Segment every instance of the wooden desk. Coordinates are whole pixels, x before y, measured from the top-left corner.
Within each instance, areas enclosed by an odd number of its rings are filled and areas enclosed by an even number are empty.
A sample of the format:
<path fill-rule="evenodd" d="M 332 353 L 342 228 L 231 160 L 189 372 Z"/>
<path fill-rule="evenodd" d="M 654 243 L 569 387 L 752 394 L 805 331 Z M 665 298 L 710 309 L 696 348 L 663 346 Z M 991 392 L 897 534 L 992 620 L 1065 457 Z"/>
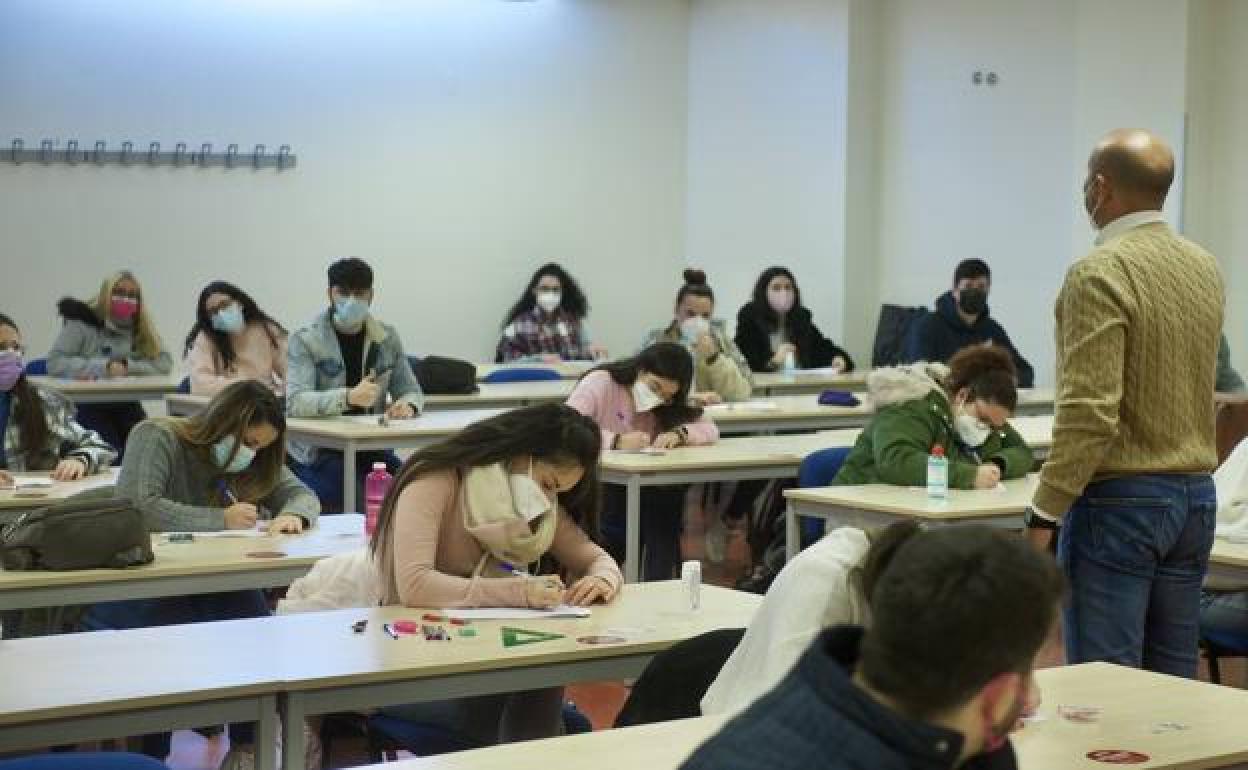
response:
<path fill-rule="evenodd" d="M 308 418 L 288 418 L 287 423 L 287 441 L 297 441 L 317 448 L 341 451 L 344 455 L 343 497 L 344 507 L 353 505 L 356 498 L 356 456 L 358 452 L 375 450 L 416 449 L 447 438 L 473 423 L 500 414 L 502 409 L 464 409 L 427 413 L 411 420 L 391 421 L 381 426 L 376 416 Z"/>
<path fill-rule="evenodd" d="M 479 408 L 493 408 L 508 409 L 542 403 L 561 402 L 568 398 L 576 384 L 576 380 L 562 379 L 561 380 L 495 384 L 481 383 L 477 393 L 452 395 L 440 394 L 425 396 L 425 412 Z"/>
<path fill-rule="evenodd" d="M 48 506 L 77 494 L 94 489 L 115 484 L 118 476 L 119 468 L 110 467 L 100 473 L 89 476 L 77 481 L 67 482 L 55 482 L 51 488 L 36 495 L 30 494 L 19 495 L 14 489 L 0 489 L 0 512 L 31 510 Z M 22 472 L 14 474 L 20 476 L 37 476 L 48 477 L 49 473 L 31 473 Z"/>
<path fill-rule="evenodd" d="M 407 636 L 394 641 L 382 631 L 381 623 L 398 618 L 420 619 L 422 610 L 394 607 L 314 613 L 277 618 L 282 638 L 267 648 L 295 651 L 273 660 L 283 667 L 286 681 L 282 712 L 285 767 L 300 767 L 304 753 L 302 723 L 308 715 L 556 686 L 574 682 L 637 677 L 654 655 L 676 643 L 711 630 L 747 626 L 762 597 L 703 584 L 700 610 L 688 612 L 684 584 L 676 580 L 640 585 L 627 585 L 612 606 L 594 606 L 592 618 L 530 621 L 477 621 L 472 624 L 478 635 L 472 639 L 456 637 L 451 642 L 430 642 Z M 501 626 L 565 634 L 565 638 L 505 648 L 501 643 Z M 592 635 L 617 633 L 627 640 L 619 644 L 587 645 L 576 640 Z M 369 619 L 366 633 L 354 634 L 349 629 L 354 620 Z"/>
<path fill-rule="evenodd" d="M 165 534 L 151 535 L 156 559 L 149 565 L 119 570 L 108 569 L 65 571 L 0 571 L 0 610 L 59 606 L 125 599 L 177 596 L 289 585 L 323 558 L 365 546 L 362 516 L 357 513 L 321 516 L 318 526 L 302 534 L 255 537 L 199 537 L 191 543 L 168 543 Z M 255 558 L 246 554 L 278 550 L 286 555 L 278 558 Z"/>
<path fill-rule="evenodd" d="M 268 645 L 268 635 L 253 621 L 225 621 L 169 627 L 71 634 L 3 641 L 0 671 L 0 752 L 231 722 L 258 722 L 256 742 L 267 749 L 256 752 L 257 768 L 274 770 L 278 695 L 284 650 Z"/>
<path fill-rule="evenodd" d="M 902 518 L 916 518 L 930 524 L 980 523 L 1011 528 L 1021 528 L 1023 515 L 1033 496 L 1037 480 L 1033 474 L 1027 478 L 1004 482 L 1003 489 L 985 490 L 949 490 L 948 501 L 933 501 L 928 498 L 926 489 L 885 485 L 866 485 L 786 490 L 786 558 L 792 560 L 800 548 L 799 517 L 821 518 L 828 522 L 827 527 L 853 526 L 861 528 L 883 526 Z"/>
<path fill-rule="evenodd" d="M 169 394 L 175 393 L 182 378 L 174 375 L 156 375 L 112 378 L 95 380 L 78 380 L 39 376 L 29 378 L 32 383 L 55 390 L 69 397 L 77 404 L 84 404 L 158 400 Z"/>
<path fill-rule="evenodd" d="M 502 364 L 492 363 L 476 364 L 477 380 L 483 381 L 494 372 L 518 369 L 544 369 L 554 371 L 564 380 L 577 380 L 594 367 L 600 364 L 600 362 L 586 360 L 584 361 L 567 361 L 551 364 L 536 362 L 515 362 Z"/>
<path fill-rule="evenodd" d="M 790 373 L 782 372 L 761 372 L 753 374 L 755 397 L 762 397 L 784 395 L 817 395 L 828 389 L 844 390 L 854 392 L 865 392 L 868 371 L 860 371 L 848 373 L 834 373 L 829 369 L 814 369 L 812 370 L 799 370 Z"/>

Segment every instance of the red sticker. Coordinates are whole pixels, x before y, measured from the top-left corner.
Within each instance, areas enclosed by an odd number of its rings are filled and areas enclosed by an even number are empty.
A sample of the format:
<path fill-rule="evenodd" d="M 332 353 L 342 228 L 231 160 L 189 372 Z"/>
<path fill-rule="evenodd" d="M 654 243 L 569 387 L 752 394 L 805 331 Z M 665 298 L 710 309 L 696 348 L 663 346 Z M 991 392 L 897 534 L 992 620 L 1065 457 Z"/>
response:
<path fill-rule="evenodd" d="M 1150 761 L 1150 757 L 1145 754 L 1133 751 L 1110 749 L 1090 751 L 1086 755 L 1087 758 L 1095 761 L 1114 764 L 1139 764 Z"/>
<path fill-rule="evenodd" d="M 257 551 L 247 553 L 246 556 L 253 558 L 282 558 L 287 556 L 286 552 L 276 551 Z"/>

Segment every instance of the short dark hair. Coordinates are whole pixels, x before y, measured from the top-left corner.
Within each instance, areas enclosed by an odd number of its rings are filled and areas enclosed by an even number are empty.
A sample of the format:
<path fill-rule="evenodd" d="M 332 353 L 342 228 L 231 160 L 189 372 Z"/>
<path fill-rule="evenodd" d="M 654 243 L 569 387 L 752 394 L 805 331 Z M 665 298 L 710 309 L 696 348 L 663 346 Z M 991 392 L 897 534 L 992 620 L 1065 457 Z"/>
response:
<path fill-rule="evenodd" d="M 969 258 L 960 262 L 955 269 L 953 283 L 955 287 L 964 279 L 987 278 L 991 283 L 991 271 L 987 263 L 980 259 L 976 258 Z"/>
<path fill-rule="evenodd" d="M 1017 406 L 1017 370 L 1010 352 L 1002 346 L 989 344 L 976 344 L 964 348 L 956 353 L 949 361 L 949 373 L 945 382 L 946 389 L 951 395 L 964 388 L 969 390 L 971 400 L 982 400 L 999 405 L 1013 412 Z"/>
<path fill-rule="evenodd" d="M 1064 583 L 1053 559 L 1014 533 L 979 525 L 939 527 L 918 532 L 901 545 L 868 598 L 872 620 L 863 637 L 858 665 L 869 687 L 895 701 L 902 712 L 915 719 L 929 719 L 966 703 L 988 682 L 1002 673 L 1030 673 L 1035 656 L 1053 628 Z"/>
<path fill-rule="evenodd" d="M 372 290 L 374 278 L 372 269 L 366 262 L 357 257 L 346 257 L 338 260 L 328 267 L 328 286 L 351 290 Z"/>

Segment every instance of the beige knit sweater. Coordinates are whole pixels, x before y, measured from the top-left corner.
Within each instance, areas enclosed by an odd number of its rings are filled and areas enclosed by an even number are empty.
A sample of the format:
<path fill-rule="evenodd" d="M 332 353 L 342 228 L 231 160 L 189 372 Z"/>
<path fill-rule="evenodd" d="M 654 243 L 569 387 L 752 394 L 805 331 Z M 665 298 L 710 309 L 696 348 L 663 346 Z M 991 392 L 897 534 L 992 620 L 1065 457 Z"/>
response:
<path fill-rule="evenodd" d="M 1163 221 L 1134 227 L 1106 241 L 1070 268 L 1056 303 L 1057 395 L 1053 448 L 1043 467 L 1033 504 L 1049 515 L 1063 516 L 1090 481 L 1122 475 L 1209 472 L 1216 466 L 1213 398 L 1215 367 L 1224 306 L 1224 285 L 1215 259 L 1200 247 L 1174 233 Z"/>

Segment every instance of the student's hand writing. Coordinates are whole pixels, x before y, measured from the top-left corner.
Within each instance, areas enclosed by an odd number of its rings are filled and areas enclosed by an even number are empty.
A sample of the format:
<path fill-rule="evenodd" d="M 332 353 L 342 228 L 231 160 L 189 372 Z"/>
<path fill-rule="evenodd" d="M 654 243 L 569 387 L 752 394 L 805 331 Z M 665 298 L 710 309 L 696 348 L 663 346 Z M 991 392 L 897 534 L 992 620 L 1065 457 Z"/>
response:
<path fill-rule="evenodd" d="M 231 505 L 224 510 L 225 529 L 249 529 L 255 526 L 258 514 L 256 506 L 252 504 L 239 502 Z"/>
<path fill-rule="evenodd" d="M 375 381 L 375 375 L 371 372 L 348 392 L 348 401 L 351 406 L 367 409 L 374 406 L 380 394 L 380 387 Z"/>
<path fill-rule="evenodd" d="M 269 535 L 284 534 L 296 534 L 302 532 L 304 525 L 302 517 L 296 514 L 282 513 L 271 520 L 267 530 Z"/>
<path fill-rule="evenodd" d="M 544 609 L 557 606 L 563 600 L 564 590 L 563 580 L 556 575 L 545 575 L 528 577 L 525 588 L 528 607 Z"/>
<path fill-rule="evenodd" d="M 385 413 L 387 418 L 392 419 L 409 419 L 415 416 L 415 410 L 410 403 L 400 401 L 396 401 L 387 408 Z"/>
<path fill-rule="evenodd" d="M 610 584 L 603 578 L 596 576 L 586 576 L 575 582 L 565 593 L 563 600 L 565 604 L 576 606 L 588 606 L 595 603 L 608 601 L 612 592 Z"/>
<path fill-rule="evenodd" d="M 678 447 L 683 443 L 681 437 L 673 431 L 668 431 L 657 435 L 651 445 L 655 449 L 670 449 Z"/>
<path fill-rule="evenodd" d="M 634 450 L 643 448 L 650 445 L 650 440 L 647 433 L 639 431 L 634 431 L 617 435 L 616 449 L 627 450 Z"/>
<path fill-rule="evenodd" d="M 608 350 L 603 346 L 598 344 L 594 344 L 589 347 L 589 352 L 593 359 L 593 360 L 597 361 L 608 359 Z"/>
<path fill-rule="evenodd" d="M 0 488 L 10 488 L 15 487 L 15 478 L 11 474 L 4 470 L 0 470 Z"/>
<path fill-rule="evenodd" d="M 60 460 L 51 474 L 51 478 L 57 481 L 72 481 L 80 479 L 86 476 L 88 469 L 85 462 L 79 458 L 75 457 L 71 457 Z"/>
<path fill-rule="evenodd" d="M 773 364 L 777 367 L 783 366 L 789 353 L 796 355 L 796 346 L 790 343 L 784 343 L 776 350 L 771 360 Z"/>
<path fill-rule="evenodd" d="M 995 488 L 1001 479 L 1001 472 L 999 467 L 994 464 L 984 464 L 977 468 L 974 486 L 977 489 L 988 489 Z"/>
<path fill-rule="evenodd" d="M 122 360 L 113 360 L 108 363 L 106 371 L 107 376 L 112 377 L 125 377 L 128 373 L 128 365 L 126 361 Z"/>
<path fill-rule="evenodd" d="M 691 398 L 695 405 L 702 406 L 709 406 L 723 403 L 723 398 L 717 393 L 713 391 L 704 391 L 694 394 Z"/>

